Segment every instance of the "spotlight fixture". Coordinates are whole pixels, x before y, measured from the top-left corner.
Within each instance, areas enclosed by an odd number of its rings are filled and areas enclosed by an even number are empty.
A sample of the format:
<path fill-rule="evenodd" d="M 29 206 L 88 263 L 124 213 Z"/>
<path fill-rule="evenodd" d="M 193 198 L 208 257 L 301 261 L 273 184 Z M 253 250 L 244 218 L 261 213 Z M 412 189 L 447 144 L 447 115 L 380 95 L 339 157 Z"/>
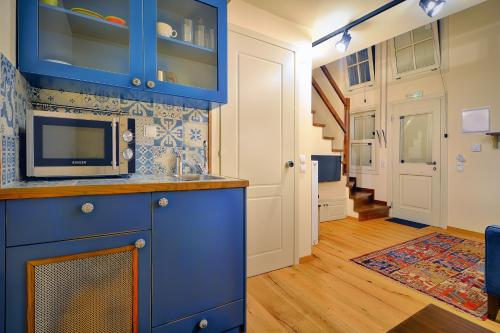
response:
<path fill-rule="evenodd" d="M 351 35 L 347 32 L 349 31 L 345 30 L 342 37 L 336 44 L 336 48 L 339 52 L 343 53 L 346 52 L 347 49 L 351 40 Z"/>
<path fill-rule="evenodd" d="M 442 9 L 446 3 L 446 0 L 420 0 L 419 5 L 422 9 L 429 17 L 433 17 L 437 15 Z"/>

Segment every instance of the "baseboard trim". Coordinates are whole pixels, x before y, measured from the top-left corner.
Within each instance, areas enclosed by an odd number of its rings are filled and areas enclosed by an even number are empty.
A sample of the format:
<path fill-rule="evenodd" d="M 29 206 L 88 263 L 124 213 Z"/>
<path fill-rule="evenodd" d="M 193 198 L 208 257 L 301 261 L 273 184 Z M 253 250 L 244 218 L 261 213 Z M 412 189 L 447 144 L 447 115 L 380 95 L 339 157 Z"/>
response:
<path fill-rule="evenodd" d="M 477 232 L 459 228 L 453 227 L 448 226 L 446 229 L 448 231 L 454 232 L 461 233 L 472 236 L 473 237 L 477 237 L 484 238 L 485 234 L 483 233 Z"/>
<path fill-rule="evenodd" d="M 299 260 L 299 264 L 301 264 L 309 262 L 315 259 L 315 256 L 313 255 L 309 255 L 307 256 L 301 257 Z"/>

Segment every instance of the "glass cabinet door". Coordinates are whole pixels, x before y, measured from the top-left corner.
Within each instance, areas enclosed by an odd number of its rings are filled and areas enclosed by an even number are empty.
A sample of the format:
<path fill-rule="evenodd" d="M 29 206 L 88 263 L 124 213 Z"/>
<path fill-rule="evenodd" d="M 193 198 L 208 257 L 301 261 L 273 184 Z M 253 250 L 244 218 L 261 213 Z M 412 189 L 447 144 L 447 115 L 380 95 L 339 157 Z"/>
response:
<path fill-rule="evenodd" d="M 25 49 L 21 54 L 21 66 L 25 67 L 26 63 L 32 65 L 38 73 L 100 83 L 122 86 L 133 86 L 133 77 L 141 79 L 143 75 L 142 40 L 142 0 L 32 0 L 20 0 L 20 8 L 22 20 L 20 28 L 21 40 L 20 47 Z M 27 63 L 23 57 L 31 57 Z"/>
<path fill-rule="evenodd" d="M 219 0 L 157 0 L 150 3 L 155 3 L 155 8 L 145 8 L 145 36 L 147 83 L 149 89 L 170 93 L 174 95 L 210 100 L 214 100 L 214 96 L 220 92 L 225 84 L 226 38 L 226 2 Z"/>

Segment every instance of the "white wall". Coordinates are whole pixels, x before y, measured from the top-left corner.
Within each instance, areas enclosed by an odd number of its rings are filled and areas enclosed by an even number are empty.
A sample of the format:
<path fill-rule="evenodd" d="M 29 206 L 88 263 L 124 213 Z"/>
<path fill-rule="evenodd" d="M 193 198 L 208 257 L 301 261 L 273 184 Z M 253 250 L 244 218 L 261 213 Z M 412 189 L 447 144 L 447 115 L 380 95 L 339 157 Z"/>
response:
<path fill-rule="evenodd" d="M 364 110 L 375 107 L 379 108 L 378 129 L 390 130 L 390 121 L 387 117 L 387 111 L 394 102 L 408 99 L 408 95 L 418 91 L 422 92 L 424 97 L 446 95 L 447 104 L 448 152 L 448 167 L 446 171 L 448 181 L 448 225 L 465 229 L 482 232 L 487 225 L 500 223 L 500 207 L 497 196 L 500 185 L 500 150 L 494 149 L 490 138 L 482 134 L 465 135 L 461 133 L 461 110 L 475 107 L 492 106 L 492 130 L 500 130 L 500 1 L 491 0 L 449 17 L 443 21 L 441 27 L 442 67 L 441 71 L 412 76 L 397 80 L 392 79 L 392 70 L 388 52 L 388 43 L 377 44 L 376 75 L 377 84 L 373 87 L 348 92 L 346 86 L 343 59 L 327 66 L 343 90 L 351 99 L 351 111 Z M 375 174 L 355 174 L 359 186 L 375 189 L 376 200 L 391 201 L 391 192 L 387 187 L 388 180 L 387 167 L 390 160 L 384 147 L 379 146 L 377 141 L 378 161 L 379 171 Z M 456 157 L 458 153 L 464 154 L 467 160 L 464 172 L 456 172 Z M 482 153 L 471 153 L 472 143 L 482 143 Z M 391 139 L 389 132 L 388 145 Z"/>
<path fill-rule="evenodd" d="M 0 0 L 0 13 L 2 14 L 2 18 L 0 20 L 0 52 L 4 54 L 13 64 L 16 64 L 16 0 Z"/>
<path fill-rule="evenodd" d="M 307 158 L 307 170 L 305 174 L 299 174 L 299 168 L 294 168 L 297 174 L 295 188 L 298 204 L 295 211 L 298 224 L 298 256 L 302 257 L 311 254 L 311 180 L 310 165 L 312 124 L 311 105 L 311 74 L 312 68 L 311 47 L 312 39 L 309 31 L 289 21 L 280 18 L 240 0 L 232 0 L 228 7 L 228 20 L 230 25 L 234 25 L 252 31 L 269 39 L 274 40 L 279 44 L 285 43 L 295 50 L 296 58 L 296 73 L 295 98 L 296 114 L 295 118 L 296 148 L 296 154 L 295 159 L 298 166 L 299 154 L 304 154 Z M 214 134 L 218 132 L 217 128 L 212 129 Z"/>
<path fill-rule="evenodd" d="M 448 198 L 449 206 L 449 225 L 480 232 L 484 232 L 485 227 L 492 224 L 500 224 L 499 190 L 500 186 L 500 150 L 494 149 L 490 138 L 481 134 L 466 135 L 461 133 L 461 110 L 475 107 L 492 106 L 492 130 L 500 132 L 500 0 L 490 0 L 485 3 L 462 13 L 452 16 L 449 21 L 449 35 L 450 53 L 449 62 L 450 70 L 446 77 L 448 92 L 448 108 L 449 140 L 448 150 L 449 172 Z M 456 156 L 460 153 L 464 154 L 466 160 L 464 172 L 456 172 Z M 471 153 L 472 143 L 482 143 L 482 153 Z"/>

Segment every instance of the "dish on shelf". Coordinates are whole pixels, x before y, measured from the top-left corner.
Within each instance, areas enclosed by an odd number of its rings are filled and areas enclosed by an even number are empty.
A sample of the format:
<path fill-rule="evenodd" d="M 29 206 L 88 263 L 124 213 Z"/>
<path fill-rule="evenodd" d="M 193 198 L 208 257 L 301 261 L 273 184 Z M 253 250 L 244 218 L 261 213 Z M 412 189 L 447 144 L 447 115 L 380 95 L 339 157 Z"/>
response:
<path fill-rule="evenodd" d="M 105 17 L 105 19 L 106 21 L 121 25 L 125 25 L 127 24 L 125 20 L 119 17 L 113 16 L 109 16 Z"/>
<path fill-rule="evenodd" d="M 61 60 L 53 59 L 44 59 L 44 61 L 45 61 L 61 64 L 65 65 L 69 65 L 71 66 L 72 64 Z"/>
<path fill-rule="evenodd" d="M 104 16 L 98 13 L 88 9 L 75 7 L 76 8 L 71 8 L 71 11 L 85 15 L 100 19 L 105 20 Z"/>
<path fill-rule="evenodd" d="M 58 0 L 41 0 L 42 3 L 47 5 L 54 6 L 58 6 Z"/>

